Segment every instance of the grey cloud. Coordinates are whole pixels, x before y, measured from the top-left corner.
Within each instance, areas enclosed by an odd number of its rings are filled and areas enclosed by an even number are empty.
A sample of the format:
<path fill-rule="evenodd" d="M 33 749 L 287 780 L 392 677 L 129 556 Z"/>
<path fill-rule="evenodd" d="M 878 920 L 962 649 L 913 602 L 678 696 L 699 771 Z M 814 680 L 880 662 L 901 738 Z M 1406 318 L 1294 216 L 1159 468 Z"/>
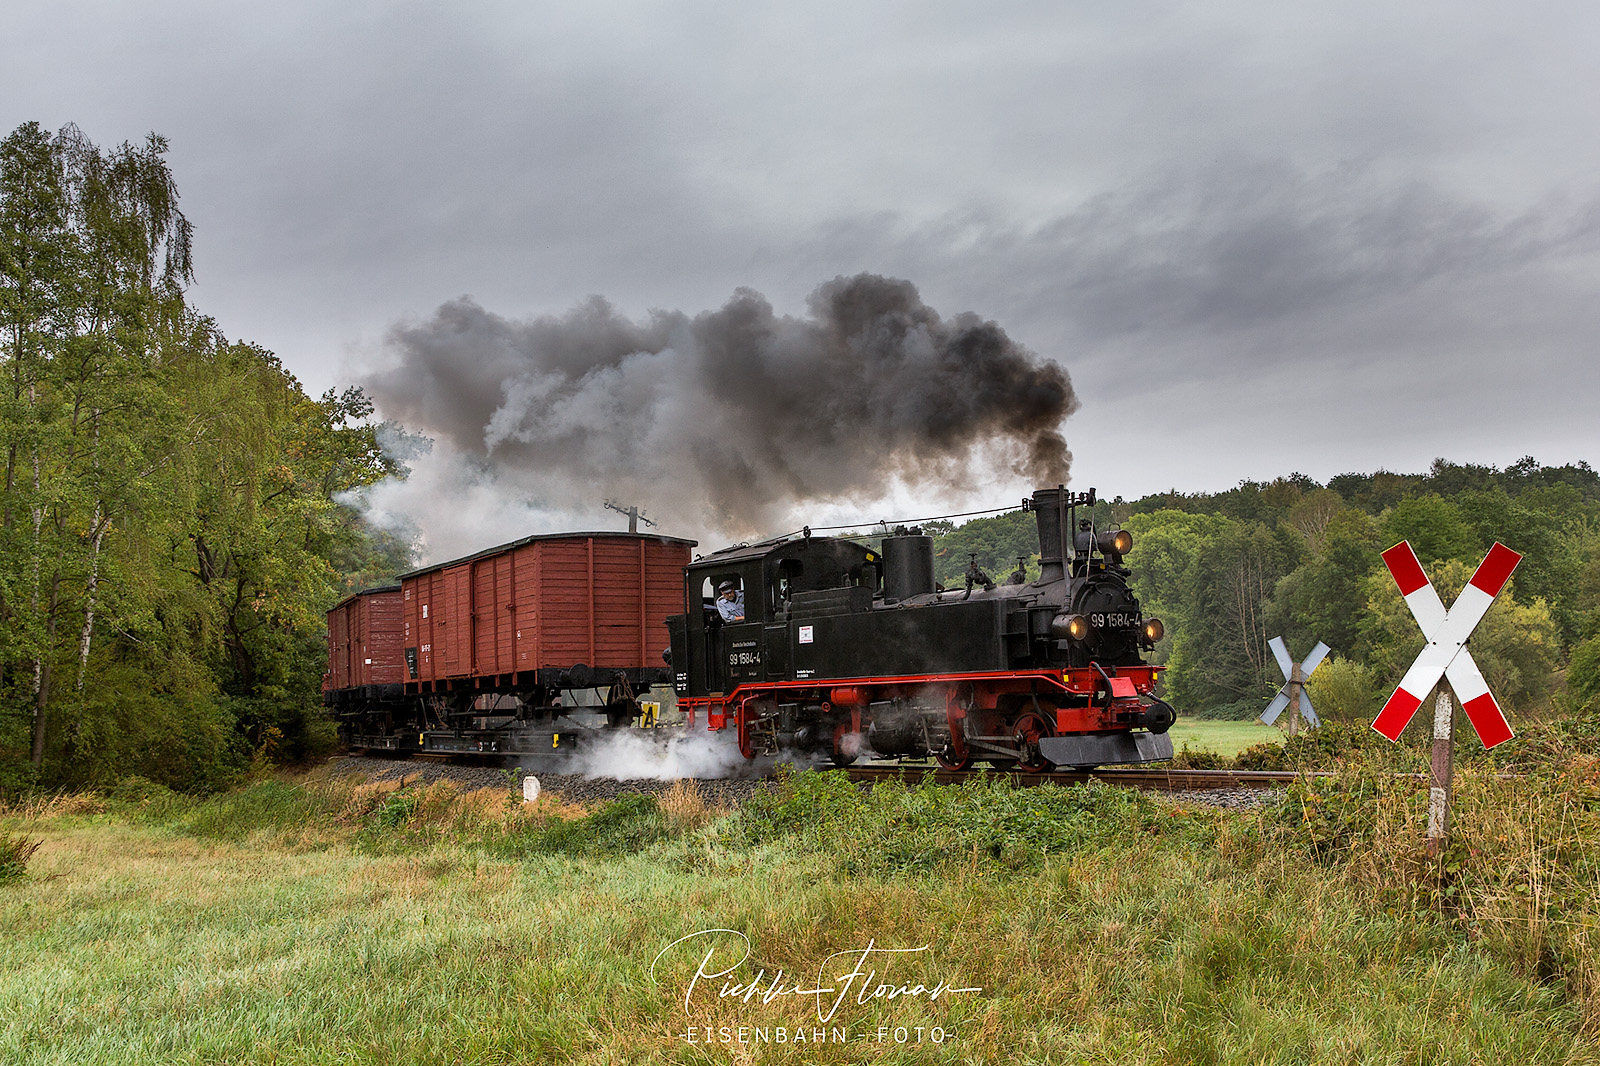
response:
<path fill-rule="evenodd" d="M 1388 183 L 1361 166 L 1310 175 L 1282 161 L 1240 160 L 1202 173 L 1167 176 L 1092 198 L 1077 209 L 1031 226 L 985 213 L 964 214 L 921 225 L 884 213 L 831 227 L 818 236 L 817 246 L 889 247 L 895 265 L 950 282 L 977 262 L 987 300 L 1010 316 L 1048 314 L 1060 319 L 1081 342 L 1096 343 L 1131 334 L 1182 334 L 1193 338 L 1265 326 L 1378 298 L 1388 299 L 1440 283 L 1455 285 L 1558 264 L 1565 258 L 1600 251 L 1600 202 L 1576 203 L 1555 199 L 1515 212 L 1468 200 L 1420 182 Z"/>
<path fill-rule="evenodd" d="M 429 320 L 396 328 L 390 340 L 396 364 L 371 376 L 366 385 L 386 415 L 446 439 L 455 450 L 479 459 L 509 485 L 538 493 L 546 505 L 580 511 L 598 493 L 628 495 L 666 514 L 736 531 L 757 531 L 803 503 L 854 495 L 876 498 L 895 480 L 929 487 L 966 485 L 998 454 L 1011 473 L 1039 481 L 1066 481 L 1070 461 L 1060 424 L 1078 405 L 1065 369 L 1015 344 L 997 324 L 967 313 L 945 318 L 924 303 L 911 283 L 869 274 L 830 281 L 814 290 L 804 318 L 777 314 L 761 294 L 742 288 L 720 309 L 702 313 L 660 312 L 632 321 L 597 297 L 564 315 L 513 322 L 464 299 L 446 304 Z"/>

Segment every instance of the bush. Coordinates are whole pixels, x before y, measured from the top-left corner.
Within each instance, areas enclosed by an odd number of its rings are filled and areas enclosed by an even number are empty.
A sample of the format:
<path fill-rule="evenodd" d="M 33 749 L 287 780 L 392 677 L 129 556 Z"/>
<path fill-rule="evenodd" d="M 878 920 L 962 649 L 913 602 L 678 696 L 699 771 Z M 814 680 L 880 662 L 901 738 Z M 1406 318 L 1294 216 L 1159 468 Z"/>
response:
<path fill-rule="evenodd" d="M 1365 665 L 1334 655 L 1323 662 L 1307 681 L 1307 694 L 1320 719 L 1325 722 L 1359 724 L 1371 721 L 1381 707 L 1383 697 L 1375 675 Z"/>
<path fill-rule="evenodd" d="M 1266 814 L 1267 824 L 1288 836 L 1313 857 L 1324 862 L 1332 861 L 1362 844 L 1370 843 L 1383 814 L 1379 800 L 1416 791 L 1410 784 L 1398 784 L 1387 775 L 1356 771 L 1342 773 L 1332 778 L 1300 778 L 1291 784 L 1282 802 Z"/>
<path fill-rule="evenodd" d="M 114 809 L 119 808 L 141 820 L 166 821 L 190 809 L 194 802 L 191 798 L 176 792 L 161 784 L 136 775 L 124 778 L 106 793 L 109 805 Z"/>
<path fill-rule="evenodd" d="M 373 823 L 376 828 L 393 830 L 399 828 L 411 820 L 420 806 L 421 798 L 419 794 L 405 788 L 387 797 L 373 816 Z"/>
<path fill-rule="evenodd" d="M 1285 742 L 1283 749 L 1288 768 L 1297 769 L 1327 768 L 1335 764 L 1353 761 L 1372 762 L 1400 771 L 1425 770 L 1427 762 L 1426 748 L 1406 741 L 1393 742 L 1377 732 L 1365 721 L 1352 723 L 1329 722 L 1318 728 L 1305 731 Z"/>
<path fill-rule="evenodd" d="M 671 828 L 655 796 L 632 793 L 607 803 L 586 817 L 568 820 L 556 818 L 508 836 L 499 841 L 494 850 L 512 857 L 523 857 L 540 854 L 564 854 L 581 857 L 600 857 L 640 850 L 671 836 Z"/>
<path fill-rule="evenodd" d="M 1124 841 L 1137 834 L 1161 833 L 1186 823 L 1141 793 L 1096 783 L 1067 787 L 1048 785 L 1017 789 L 1006 778 L 981 776 L 954 787 L 932 783 L 931 774 L 913 786 L 894 780 L 878 782 L 864 793 L 842 773 L 806 771 L 786 776 L 771 794 L 752 798 L 729 826 L 730 844 L 748 845 L 780 840 L 836 858 L 845 875 L 875 874 L 981 863 L 1017 868 L 1040 865 L 1048 856 L 1071 854 Z"/>
<path fill-rule="evenodd" d="M 1285 755 L 1285 746 L 1277 743 L 1265 742 L 1245 748 L 1236 754 L 1233 763 L 1234 769 L 1257 771 L 1280 771 L 1290 768 Z"/>
<path fill-rule="evenodd" d="M 22 878 L 25 874 L 27 864 L 42 842 L 18 836 L 0 835 L 0 885 Z"/>
<path fill-rule="evenodd" d="M 279 780 L 266 780 L 239 790 L 212 797 L 197 803 L 175 824 L 178 830 L 197 837 L 238 842 L 261 830 L 282 830 L 304 825 L 321 817 L 325 805 L 320 796 L 302 786 Z"/>
<path fill-rule="evenodd" d="M 1170 766 L 1175 769 L 1192 770 L 1211 770 L 1232 768 L 1233 762 L 1228 757 L 1209 750 L 1191 750 L 1186 744 L 1178 751 L 1170 762 Z M 1260 745 L 1260 747 L 1276 747 L 1276 745 Z"/>
<path fill-rule="evenodd" d="M 1574 710 L 1581 713 L 1586 709 L 1600 709 L 1600 636 L 1594 636 L 1574 646 L 1571 652 L 1566 679 L 1569 700 Z"/>
<path fill-rule="evenodd" d="M 73 727 L 51 743 L 42 784 L 49 788 L 101 789 L 135 775 L 181 792 L 203 794 L 222 791 L 236 784 L 248 765 L 249 752 L 235 731 L 233 717 L 221 702 L 203 693 L 161 694 L 148 692 L 146 679 L 129 667 L 109 667 L 98 685 L 70 713 L 76 718 Z"/>

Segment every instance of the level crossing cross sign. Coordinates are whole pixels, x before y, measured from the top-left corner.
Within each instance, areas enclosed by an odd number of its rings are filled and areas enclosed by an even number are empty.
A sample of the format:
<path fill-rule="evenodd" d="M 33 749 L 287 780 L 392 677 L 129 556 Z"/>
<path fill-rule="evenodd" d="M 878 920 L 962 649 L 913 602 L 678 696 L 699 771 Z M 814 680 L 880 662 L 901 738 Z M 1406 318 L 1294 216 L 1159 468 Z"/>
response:
<path fill-rule="evenodd" d="M 1465 644 L 1523 556 L 1497 541 L 1453 605 L 1446 609 L 1408 542 L 1402 541 L 1381 554 L 1427 642 L 1373 723 L 1374 730 L 1396 741 L 1430 691 L 1445 676 L 1486 749 L 1512 738 L 1513 732 Z"/>
<path fill-rule="evenodd" d="M 1274 724 L 1282 711 L 1297 699 L 1300 710 L 1309 726 L 1318 727 L 1320 722 L 1310 701 L 1303 690 L 1303 682 L 1310 677 L 1331 649 L 1320 640 L 1298 669 L 1298 674 L 1282 637 L 1273 637 L 1268 644 L 1285 678 L 1285 683 L 1260 717 L 1261 722 L 1270 725 Z"/>

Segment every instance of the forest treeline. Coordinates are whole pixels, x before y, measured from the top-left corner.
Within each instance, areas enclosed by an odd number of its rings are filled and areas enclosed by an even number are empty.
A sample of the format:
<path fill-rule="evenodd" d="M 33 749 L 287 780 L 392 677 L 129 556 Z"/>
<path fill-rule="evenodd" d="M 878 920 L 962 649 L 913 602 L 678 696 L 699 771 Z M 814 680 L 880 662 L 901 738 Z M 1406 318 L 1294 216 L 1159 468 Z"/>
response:
<path fill-rule="evenodd" d="M 370 530 L 340 496 L 397 471 L 378 446 L 369 403 L 357 389 L 309 397 L 273 353 L 233 340 L 185 299 L 193 278 L 192 227 L 181 211 L 161 137 L 102 150 L 73 126 L 54 134 L 28 122 L 0 142 L 0 691 L 0 790 L 96 785 L 136 773 L 176 788 L 203 790 L 226 785 L 255 759 L 294 759 L 330 747 L 333 737 L 318 698 L 325 657 L 322 611 L 367 574 L 391 575 L 409 562 L 409 547 Z"/>
<path fill-rule="evenodd" d="M 1374 715 L 1423 642 L 1378 553 L 1401 540 L 1409 540 L 1448 604 L 1497 539 L 1525 555 L 1513 578 L 1471 640 L 1473 654 L 1499 699 L 1515 716 L 1567 713 L 1600 704 L 1600 475 L 1586 463 L 1551 468 L 1526 457 L 1504 469 L 1437 460 L 1426 474 L 1342 474 L 1323 485 L 1299 473 L 1214 494 L 1164 493 L 1129 502 L 1119 498 L 1095 507 L 1096 525 L 1120 524 L 1134 533 L 1134 548 L 1126 560 L 1145 611 L 1164 619 L 1167 634 L 1156 648 L 1169 697 L 1182 711 L 1215 717 L 1254 718 L 1283 681 L 1266 641 L 1281 634 L 1295 658 L 1303 658 L 1320 639 L 1334 651 L 1312 680 L 1311 697 L 1326 718 L 1354 720 Z M 954 588 L 972 558 L 997 577 L 1016 569 L 1018 558 L 1038 555 L 1033 516 L 1014 512 L 961 525 L 935 524 L 938 576 Z"/>

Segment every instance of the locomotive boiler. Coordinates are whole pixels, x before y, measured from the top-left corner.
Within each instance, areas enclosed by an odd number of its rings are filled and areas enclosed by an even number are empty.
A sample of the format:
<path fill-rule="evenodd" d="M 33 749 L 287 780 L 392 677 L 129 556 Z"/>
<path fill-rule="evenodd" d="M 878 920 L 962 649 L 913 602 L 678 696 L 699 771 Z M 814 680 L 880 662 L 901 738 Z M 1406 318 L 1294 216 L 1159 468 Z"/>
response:
<path fill-rule="evenodd" d="M 1095 495 L 1058 488 L 1037 490 L 1022 506 L 1035 514 L 1040 547 L 1041 574 L 1030 582 L 1021 571 L 998 583 L 973 565 L 959 588 L 945 590 L 934 581 L 932 538 L 915 528 L 894 530 L 876 551 L 853 540 L 809 535 L 730 548 L 700 558 L 684 569 L 686 613 L 667 619 L 673 680 L 680 708 L 713 730 L 734 729 L 744 756 L 776 755 L 785 748 L 826 752 L 841 766 L 869 751 L 882 756 L 932 757 L 949 769 L 980 762 L 1028 771 L 1170 759 L 1174 708 L 1154 695 L 1159 668 L 1142 657 L 1162 635 L 1162 623 L 1143 614 L 1123 562 L 1133 543 L 1124 530 L 1097 530 L 1077 509 L 1094 507 Z"/>

